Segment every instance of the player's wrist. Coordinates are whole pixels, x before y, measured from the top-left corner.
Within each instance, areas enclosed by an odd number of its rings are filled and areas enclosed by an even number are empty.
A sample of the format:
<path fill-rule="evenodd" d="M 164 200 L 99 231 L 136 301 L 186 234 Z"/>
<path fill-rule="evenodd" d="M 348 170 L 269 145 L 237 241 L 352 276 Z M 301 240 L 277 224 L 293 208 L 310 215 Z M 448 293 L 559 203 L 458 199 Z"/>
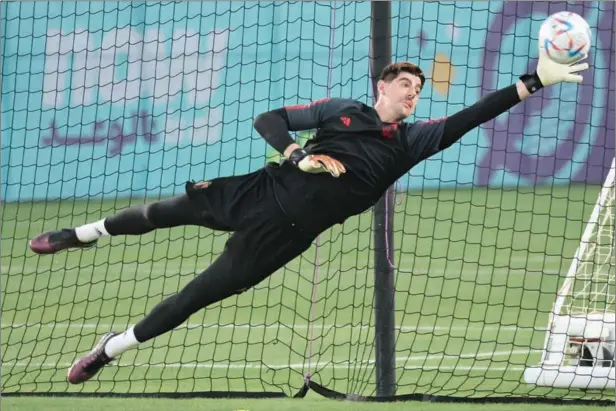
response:
<path fill-rule="evenodd" d="M 303 148 L 299 147 L 295 149 L 289 154 L 288 159 L 291 163 L 297 167 L 300 161 L 304 159 L 304 158 L 308 156 L 308 154 Z"/>
<path fill-rule="evenodd" d="M 522 75 L 520 79 L 530 94 L 534 93 L 544 87 L 544 86 L 536 71 L 534 73 Z"/>
<path fill-rule="evenodd" d="M 301 147 L 300 145 L 296 143 L 292 143 L 286 147 L 283 153 L 284 158 L 287 159 L 288 159 L 291 153 L 292 152 L 296 149 Z"/>

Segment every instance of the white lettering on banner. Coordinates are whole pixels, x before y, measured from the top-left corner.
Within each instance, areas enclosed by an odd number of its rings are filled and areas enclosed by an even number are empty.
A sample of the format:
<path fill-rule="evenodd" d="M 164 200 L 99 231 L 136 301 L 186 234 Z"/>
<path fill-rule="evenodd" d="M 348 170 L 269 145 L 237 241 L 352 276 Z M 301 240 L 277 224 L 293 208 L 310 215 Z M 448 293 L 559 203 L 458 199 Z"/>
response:
<path fill-rule="evenodd" d="M 70 106 L 117 103 L 124 107 L 137 102 L 141 98 L 153 98 L 154 105 L 170 112 L 165 122 L 166 142 L 176 143 L 181 140 L 180 133 L 188 132 L 192 125 L 198 131 L 182 137 L 192 140 L 213 142 L 219 140 L 222 122 L 222 112 L 221 108 L 209 109 L 211 92 L 221 86 L 222 73 L 226 60 L 229 30 L 213 31 L 204 36 L 195 30 L 176 29 L 168 39 L 159 29 L 151 28 L 144 31 L 128 28 L 121 28 L 102 32 L 91 32 L 79 29 L 66 33 L 51 28 L 47 33 L 46 54 L 43 84 L 43 105 L 49 107 L 65 107 L 70 100 Z M 185 110 L 187 106 L 196 108 L 194 121 L 189 124 L 180 119 L 180 107 Z"/>

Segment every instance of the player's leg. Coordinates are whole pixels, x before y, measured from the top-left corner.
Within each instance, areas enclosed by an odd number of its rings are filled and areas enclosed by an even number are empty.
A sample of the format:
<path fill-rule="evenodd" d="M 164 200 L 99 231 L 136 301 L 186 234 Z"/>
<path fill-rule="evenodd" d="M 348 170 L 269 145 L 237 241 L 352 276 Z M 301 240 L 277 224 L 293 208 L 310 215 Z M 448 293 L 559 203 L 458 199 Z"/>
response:
<path fill-rule="evenodd" d="M 193 201 L 185 194 L 176 197 L 148 204 L 134 206 L 121 211 L 117 214 L 95 222 L 86 224 L 75 228 L 50 231 L 36 237 L 30 241 L 30 248 L 35 252 L 41 254 L 49 254 L 70 248 L 85 248 L 93 246 L 100 237 L 106 235 L 141 235 L 156 229 L 167 228 L 186 225 L 193 225 L 204 226 L 215 230 L 230 231 L 229 227 L 217 221 L 208 209 Z"/>
<path fill-rule="evenodd" d="M 234 233 L 228 241 L 223 252 L 211 266 L 195 278 L 178 293 L 159 303 L 145 318 L 122 334 L 107 333 L 91 352 L 73 365 L 69 371 L 68 381 L 75 384 L 81 383 L 91 378 L 104 366 L 127 350 L 167 332 L 182 324 L 194 313 L 203 308 L 254 286 L 310 247 L 314 237 L 299 233 L 289 222 L 283 228 L 277 223 L 266 221 L 253 229 Z"/>

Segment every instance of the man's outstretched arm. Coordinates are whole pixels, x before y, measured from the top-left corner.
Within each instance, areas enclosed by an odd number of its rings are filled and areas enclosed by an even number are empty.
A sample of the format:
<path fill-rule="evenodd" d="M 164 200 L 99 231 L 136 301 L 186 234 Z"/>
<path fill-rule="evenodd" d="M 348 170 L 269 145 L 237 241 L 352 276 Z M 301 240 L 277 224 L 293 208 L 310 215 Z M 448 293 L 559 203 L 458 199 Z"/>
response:
<path fill-rule="evenodd" d="M 458 140 L 469 131 L 507 111 L 520 102 L 524 100 L 531 94 L 544 87 L 562 82 L 570 82 L 579 83 L 583 80 L 582 76 L 575 73 L 588 69 L 588 63 L 576 64 L 572 66 L 556 63 L 549 59 L 544 50 L 540 49 L 537 69 L 534 73 L 521 76 L 519 81 L 512 85 L 488 94 L 472 106 L 462 110 L 445 119 L 427 122 L 419 122 L 408 125 L 403 142 L 416 163 L 448 147 Z"/>
<path fill-rule="evenodd" d="M 473 105 L 460 111 L 449 117 L 445 121 L 443 134 L 438 149 L 442 150 L 450 146 L 471 130 L 488 121 L 509 110 L 517 104 L 527 98 L 531 94 L 526 87 L 521 79 L 517 83 L 502 89 L 490 93 Z"/>
<path fill-rule="evenodd" d="M 583 79 L 581 75 L 575 73 L 588 69 L 588 63 L 579 64 L 570 66 L 557 63 L 549 59 L 544 50 L 539 49 L 539 62 L 535 73 L 522 76 L 518 82 L 506 88 L 488 94 L 475 104 L 447 118 L 439 148 L 441 150 L 448 147 L 469 131 L 509 110 L 518 103 L 524 100 L 533 93 L 546 86 L 562 82 L 571 82 L 580 83 Z"/>

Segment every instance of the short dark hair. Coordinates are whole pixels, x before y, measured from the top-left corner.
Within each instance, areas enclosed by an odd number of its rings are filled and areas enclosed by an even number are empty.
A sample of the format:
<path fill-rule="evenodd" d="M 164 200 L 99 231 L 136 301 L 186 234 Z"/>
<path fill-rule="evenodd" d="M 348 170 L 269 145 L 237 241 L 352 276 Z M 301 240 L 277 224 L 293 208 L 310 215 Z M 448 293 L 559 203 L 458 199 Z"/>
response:
<path fill-rule="evenodd" d="M 421 88 L 423 88 L 425 81 L 425 76 L 422 70 L 416 65 L 409 62 L 402 62 L 398 63 L 392 63 L 386 66 L 382 71 L 379 80 L 381 80 L 389 83 L 399 76 L 400 72 L 405 72 L 416 76 L 420 78 L 421 82 Z"/>

